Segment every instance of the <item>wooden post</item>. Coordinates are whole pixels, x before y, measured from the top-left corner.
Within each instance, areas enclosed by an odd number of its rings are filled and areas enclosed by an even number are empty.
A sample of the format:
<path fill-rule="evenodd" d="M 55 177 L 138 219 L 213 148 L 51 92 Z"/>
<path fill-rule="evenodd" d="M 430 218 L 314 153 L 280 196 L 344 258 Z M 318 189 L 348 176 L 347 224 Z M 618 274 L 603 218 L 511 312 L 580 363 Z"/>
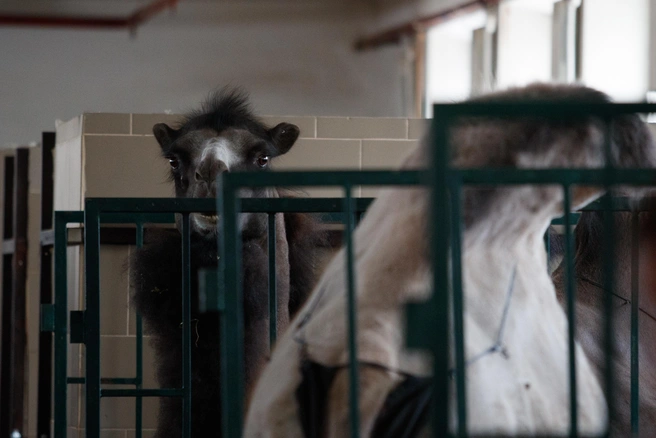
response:
<path fill-rule="evenodd" d="M 14 234 L 14 251 L 12 263 L 13 272 L 11 298 L 10 371 L 10 411 L 11 431 L 18 431 L 25 437 L 24 408 L 26 349 L 27 342 L 26 331 L 26 301 L 27 255 L 28 207 L 29 149 L 20 147 L 16 152 L 15 169 L 13 230 Z"/>

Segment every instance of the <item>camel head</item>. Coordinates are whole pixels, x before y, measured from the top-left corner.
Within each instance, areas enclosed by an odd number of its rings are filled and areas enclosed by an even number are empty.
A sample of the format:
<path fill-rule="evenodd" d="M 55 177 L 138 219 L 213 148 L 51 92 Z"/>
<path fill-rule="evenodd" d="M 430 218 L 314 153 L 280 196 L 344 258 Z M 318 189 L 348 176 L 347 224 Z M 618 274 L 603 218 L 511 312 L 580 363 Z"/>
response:
<path fill-rule="evenodd" d="M 268 170 L 273 159 L 288 152 L 299 136 L 299 128 L 293 124 L 281 123 L 272 128 L 268 128 L 256 118 L 249 108 L 246 94 L 240 90 L 224 89 L 211 95 L 199 110 L 189 113 L 178 127 L 173 128 L 163 123 L 154 125 L 153 132 L 161 148 L 163 157 L 170 162 L 170 178 L 174 182 L 176 197 L 183 198 L 214 198 L 216 194 L 216 179 L 223 172 L 259 172 Z M 191 214 L 192 232 L 205 236 L 216 233 L 217 216 L 213 214 L 199 214 Z M 266 189 L 240 190 L 241 197 L 266 197 L 270 195 Z M 243 217 L 240 223 L 243 229 L 244 222 Z"/>

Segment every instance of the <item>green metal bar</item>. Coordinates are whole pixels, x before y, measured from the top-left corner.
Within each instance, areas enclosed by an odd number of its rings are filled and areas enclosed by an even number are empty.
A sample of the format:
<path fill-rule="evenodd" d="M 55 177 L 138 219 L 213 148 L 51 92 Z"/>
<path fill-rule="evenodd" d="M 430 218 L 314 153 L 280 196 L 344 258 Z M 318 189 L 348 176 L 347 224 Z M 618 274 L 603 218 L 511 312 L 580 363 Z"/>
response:
<path fill-rule="evenodd" d="M 88 198 L 87 201 L 94 201 L 106 217 L 111 218 L 110 213 L 130 213 L 130 217 L 134 217 L 133 214 L 146 213 L 170 213 L 215 212 L 216 208 L 212 198 L 104 198 Z M 150 218 L 144 217 L 144 222 L 152 222 Z M 126 218 L 119 215 L 115 217 L 115 220 Z M 133 219 L 128 222 L 135 222 Z"/>
<path fill-rule="evenodd" d="M 118 378 L 120 377 L 108 378 L 105 377 L 101 378 L 101 385 L 137 385 L 139 379 L 135 378 Z M 85 384 L 86 382 L 85 377 L 67 377 L 67 384 Z"/>
<path fill-rule="evenodd" d="M 269 311 L 270 325 L 269 329 L 270 339 L 270 349 L 272 350 L 276 340 L 277 334 L 277 315 L 278 311 L 277 307 L 276 262 L 276 234 L 275 213 L 269 213 L 268 216 L 268 282 L 269 292 Z"/>
<path fill-rule="evenodd" d="M 449 369 L 449 284 L 448 280 L 449 252 L 448 215 L 443 206 L 448 205 L 447 189 L 448 185 L 447 173 L 449 152 L 448 125 L 450 121 L 449 114 L 436 105 L 432 125 L 434 143 L 435 147 L 431 148 L 432 155 L 430 159 L 431 215 L 429 223 L 433 225 L 431 240 L 431 252 L 433 263 L 433 295 L 429 304 L 435 317 L 435 324 L 426 330 L 435 332 L 435 337 L 431 347 L 433 355 L 433 395 L 433 425 L 432 435 L 436 438 L 447 436 L 449 429 L 449 396 L 450 392 Z"/>
<path fill-rule="evenodd" d="M 274 186 L 278 187 L 303 186 L 342 186 L 347 183 L 353 186 L 405 185 L 426 185 L 428 176 L 427 171 L 407 170 L 402 171 L 394 170 L 370 170 L 368 171 L 316 171 L 260 172 L 256 173 L 248 172 L 226 174 L 223 178 L 229 178 L 232 185 L 236 187 L 253 187 Z"/>
<path fill-rule="evenodd" d="M 175 215 L 171 213 L 147 212 L 145 213 L 121 212 L 117 213 L 101 213 L 100 220 L 101 223 L 110 224 L 128 224 L 132 223 L 136 224 L 140 223 L 163 224 L 171 224 L 175 223 Z M 114 199 L 118 202 L 125 198 L 95 198 L 98 199 Z"/>
<path fill-rule="evenodd" d="M 640 249 L 639 216 L 639 212 L 634 212 L 631 216 L 632 237 L 631 254 L 631 375 L 631 426 L 632 436 L 636 438 L 639 436 L 639 417 L 640 405 L 639 382 L 639 253 Z"/>
<path fill-rule="evenodd" d="M 86 285 L 85 300 L 86 306 L 85 317 L 86 382 L 85 386 L 86 408 L 86 418 L 85 427 L 88 438 L 99 438 L 100 432 L 100 342 L 100 302 L 99 298 L 100 288 L 99 263 L 100 249 L 100 213 L 98 204 L 92 200 L 87 200 L 85 204 L 84 221 L 85 253 L 85 271 Z"/>
<path fill-rule="evenodd" d="M 615 415 L 614 384 L 614 368 L 613 359 L 614 355 L 613 304 L 615 257 L 615 242 L 613 200 L 611 196 L 605 196 L 602 200 L 602 206 L 606 207 L 603 213 L 604 236 L 603 275 L 605 289 L 604 300 L 604 311 L 605 319 L 604 330 L 606 359 L 605 376 L 605 393 L 608 409 L 608 428 L 607 435 L 610 435 L 610 425 Z M 606 193 L 611 194 L 611 184 L 618 182 L 618 177 L 623 180 L 620 170 L 613 168 L 611 144 L 613 137 L 613 131 L 610 120 L 606 119 L 604 141 L 605 166 L 603 170 Z"/>
<path fill-rule="evenodd" d="M 54 328 L 55 324 L 54 319 L 54 311 L 55 307 L 51 304 L 41 304 L 40 309 L 40 332 L 54 332 Z"/>
<path fill-rule="evenodd" d="M 190 258 L 190 218 L 188 213 L 183 213 L 181 230 L 182 238 L 182 306 L 183 311 L 182 318 L 183 325 L 182 352 L 182 367 L 183 411 L 182 436 L 185 438 L 191 438 L 191 413 L 192 402 L 191 398 L 192 392 L 191 369 L 191 280 L 190 271 L 191 267 Z"/>
<path fill-rule="evenodd" d="M 184 397 L 185 393 L 184 389 L 171 389 L 165 388 L 167 389 L 102 389 L 101 393 L 103 397 L 178 397 Z"/>
<path fill-rule="evenodd" d="M 462 279 L 462 258 L 461 241 L 462 231 L 461 208 L 461 187 L 458 181 L 453 181 L 450 186 L 451 202 L 450 208 L 451 216 L 451 246 L 452 256 L 451 271 L 453 298 L 455 357 L 456 370 L 457 410 L 457 436 L 462 437 L 467 436 L 467 409 L 466 386 L 465 341 L 464 314 L 464 289 Z"/>
<path fill-rule="evenodd" d="M 141 391 L 143 382 L 143 322 L 140 314 L 138 311 L 136 314 L 136 389 Z M 142 438 L 143 412 L 143 400 L 141 395 L 137 395 L 135 401 L 136 405 L 135 420 L 135 438 Z M 143 248 L 143 241 L 144 223 L 139 220 L 136 224 L 136 248 Z"/>
<path fill-rule="evenodd" d="M 637 113 L 647 114 L 656 112 L 656 104 L 640 103 L 598 103 L 572 100 L 568 102 L 542 100 L 535 100 L 530 102 L 482 102 L 448 103 L 434 105 L 434 111 L 448 116 L 454 119 L 465 116 L 476 116 L 492 118 L 510 118 L 543 117 L 553 120 L 587 118 L 592 116 L 607 117 Z"/>
<path fill-rule="evenodd" d="M 225 311 L 221 321 L 220 333 L 221 353 L 221 393 L 223 438 L 241 437 L 242 432 L 243 416 L 242 408 L 244 397 L 243 385 L 244 381 L 243 358 L 244 323 L 243 316 L 243 294 L 240 286 L 241 270 L 241 248 L 240 235 L 237 225 L 237 213 L 239 209 L 239 200 L 236 196 L 236 186 L 231 185 L 233 173 L 223 175 L 217 180 L 218 191 L 220 195 L 217 200 L 217 206 L 221 219 L 219 246 L 221 250 L 220 259 L 221 264 L 220 275 L 224 283 L 222 288 L 225 294 Z"/>
<path fill-rule="evenodd" d="M 56 211 L 55 216 L 54 230 L 55 238 L 54 254 L 55 276 L 55 298 L 54 303 L 55 309 L 54 352 L 54 395 L 55 399 L 54 406 L 54 438 L 66 438 L 67 434 L 67 363 L 67 320 L 68 316 L 67 283 L 67 244 L 68 240 L 67 223 L 83 222 L 84 218 L 82 212 L 76 212 Z"/>
<path fill-rule="evenodd" d="M 608 172 L 604 169 L 507 169 L 500 168 L 496 169 L 471 169 L 451 170 L 447 172 L 458 174 L 464 183 L 471 185 L 478 184 L 511 185 L 550 184 L 564 184 L 568 185 L 585 184 L 602 186 L 608 183 Z M 615 184 L 632 185 L 656 185 L 656 169 L 613 169 L 613 180 Z"/>
<path fill-rule="evenodd" d="M 575 329 L 576 325 L 576 290 L 574 265 L 573 261 L 574 253 L 571 225 L 570 221 L 571 201 L 570 187 L 564 184 L 563 189 L 563 205 L 565 224 L 565 239 L 566 283 L 568 330 L 569 383 L 570 397 L 570 436 L 574 437 L 578 436 L 578 416 L 576 362 L 576 333 Z"/>
<path fill-rule="evenodd" d="M 199 276 L 199 291 L 199 308 L 200 312 L 223 312 L 225 308 L 224 298 L 224 294 L 219 291 L 218 287 L 219 283 L 218 269 L 201 269 L 198 274 Z"/>
<path fill-rule="evenodd" d="M 174 223 L 174 212 L 191 212 L 208 210 L 208 200 L 193 198 L 91 198 L 102 203 L 100 223 Z M 456 169 L 449 172 L 461 173 L 463 181 L 468 184 L 496 183 L 495 178 L 505 184 L 521 184 L 528 178 L 527 183 L 586 183 L 595 182 L 601 186 L 604 182 L 604 169 L 509 169 Z M 287 212 L 332 213 L 338 214 L 343 213 L 343 198 L 247 198 L 241 200 L 240 211 L 270 213 Z M 618 169 L 616 175 L 624 183 L 642 184 L 651 178 L 656 181 L 656 171 L 651 169 Z M 628 197 L 614 197 L 615 203 L 613 208 L 617 211 L 649 210 L 649 206 L 642 203 L 636 204 L 636 200 Z M 333 182 L 350 182 L 350 172 L 322 172 L 314 175 L 312 179 L 319 180 L 325 176 Z M 404 176 L 411 184 L 405 184 L 398 178 L 394 178 L 399 185 L 417 185 L 422 178 L 426 179 L 426 174 L 415 171 L 405 171 L 410 173 Z M 354 198 L 356 212 L 361 213 L 367 210 L 374 198 Z M 601 211 L 604 207 L 602 198 L 583 207 L 579 211 Z M 304 172 L 293 172 L 297 178 L 308 174 Z M 141 212 L 129 212 L 139 204 Z M 288 171 L 275 173 L 289 175 Z M 262 185 L 267 185 L 266 180 L 261 180 Z M 579 176 L 571 176 L 574 172 Z"/>
<path fill-rule="evenodd" d="M 344 191 L 345 195 L 344 202 L 344 207 L 346 214 L 346 220 L 344 234 L 346 258 L 346 269 L 347 275 L 346 280 L 347 302 L 347 317 L 349 360 L 349 409 L 351 438 L 357 438 L 360 436 L 359 403 L 359 385 L 357 335 L 357 295 L 354 259 L 354 249 L 353 234 L 355 219 L 355 214 L 352 195 L 352 186 L 349 184 L 344 184 Z"/>
<path fill-rule="evenodd" d="M 174 223 L 174 212 L 191 212 L 216 211 L 216 206 L 212 199 L 186 198 L 90 198 L 102 204 L 101 223 Z M 274 213 L 285 212 L 325 213 L 343 213 L 343 198 L 242 198 L 241 211 L 246 212 Z M 342 172 L 321 172 L 317 174 L 321 178 L 329 176 L 334 185 L 340 185 L 350 177 Z M 375 198 L 356 198 L 355 203 L 356 212 L 364 212 Z M 309 174 L 315 176 L 315 172 L 294 172 L 297 178 Z M 402 177 L 414 179 L 410 174 Z"/>

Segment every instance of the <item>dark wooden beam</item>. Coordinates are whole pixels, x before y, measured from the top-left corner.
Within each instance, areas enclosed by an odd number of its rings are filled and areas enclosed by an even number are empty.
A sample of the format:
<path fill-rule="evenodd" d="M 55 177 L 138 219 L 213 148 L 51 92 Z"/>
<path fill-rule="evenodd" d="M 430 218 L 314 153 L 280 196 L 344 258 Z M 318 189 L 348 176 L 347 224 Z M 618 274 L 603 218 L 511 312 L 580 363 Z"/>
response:
<path fill-rule="evenodd" d="M 474 12 L 482 8 L 498 4 L 500 0 L 473 0 L 458 6 L 430 15 L 413 20 L 377 33 L 359 38 L 354 45 L 356 51 L 362 51 L 374 49 L 385 45 L 396 44 L 400 43 L 404 37 L 413 37 L 417 32 L 453 19 L 456 17 Z"/>
<path fill-rule="evenodd" d="M 16 150 L 15 175 L 14 223 L 13 221 L 15 249 L 12 262 L 13 276 L 11 314 L 10 367 L 10 385 L 11 389 L 10 412 L 11 430 L 20 432 L 22 437 L 26 435 L 24 416 L 25 370 L 27 345 L 26 328 L 26 295 L 27 261 L 28 204 L 29 162 L 29 148 L 19 148 Z"/>
<path fill-rule="evenodd" d="M 0 25 L 11 26 L 49 27 L 72 28 L 127 29 L 133 30 L 138 26 L 165 9 L 175 7 L 180 0 L 153 0 L 152 2 L 142 7 L 137 9 L 128 16 L 104 16 L 62 15 L 49 15 L 6 13 L 0 15 Z"/>
<path fill-rule="evenodd" d="M 11 391 L 10 382 L 11 322 L 11 305 L 13 277 L 12 259 L 14 254 L 12 250 L 12 254 L 2 255 L 3 268 L 2 283 L 1 312 L 2 316 L 0 330 L 0 437 L 9 437 L 11 433 L 10 426 L 10 397 Z M 14 208 L 13 204 L 14 194 L 14 156 L 5 156 L 5 172 L 3 188 L 4 196 L 4 203 L 3 207 L 4 217 L 2 235 L 4 240 L 13 240 L 13 214 Z"/>

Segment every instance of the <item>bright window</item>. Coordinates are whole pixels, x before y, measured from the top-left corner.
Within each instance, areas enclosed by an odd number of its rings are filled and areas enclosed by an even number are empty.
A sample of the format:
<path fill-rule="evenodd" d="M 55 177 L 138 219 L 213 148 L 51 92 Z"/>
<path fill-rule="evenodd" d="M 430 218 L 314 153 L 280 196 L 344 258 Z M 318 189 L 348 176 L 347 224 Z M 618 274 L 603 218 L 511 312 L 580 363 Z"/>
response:
<path fill-rule="evenodd" d="M 471 94 L 472 72 L 472 38 L 473 30 L 484 25 L 486 15 L 484 11 L 480 11 L 452 20 L 445 24 L 436 26 L 428 30 L 426 38 L 426 117 L 432 117 L 432 103 L 457 101 L 465 99 Z"/>

